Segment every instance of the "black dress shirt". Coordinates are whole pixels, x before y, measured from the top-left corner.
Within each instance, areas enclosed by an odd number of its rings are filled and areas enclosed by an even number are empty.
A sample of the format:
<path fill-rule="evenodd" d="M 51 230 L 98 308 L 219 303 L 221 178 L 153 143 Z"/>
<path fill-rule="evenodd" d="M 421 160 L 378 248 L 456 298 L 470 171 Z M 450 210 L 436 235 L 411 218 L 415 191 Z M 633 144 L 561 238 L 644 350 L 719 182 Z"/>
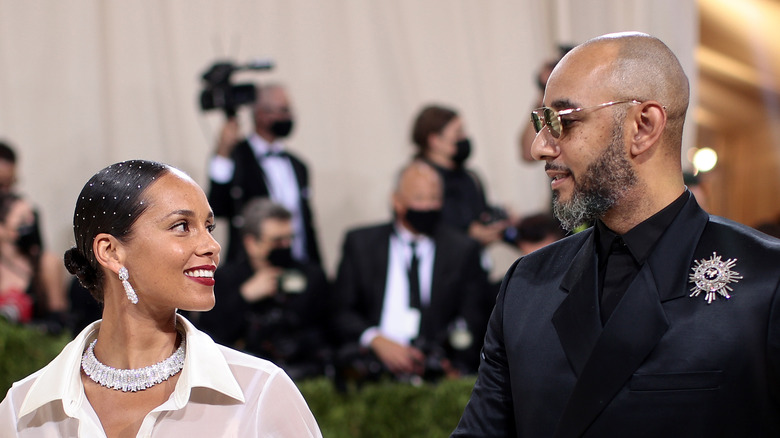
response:
<path fill-rule="evenodd" d="M 676 200 L 660 211 L 620 236 L 611 230 L 599 219 L 596 224 L 596 234 L 599 276 L 599 296 L 601 304 L 601 317 L 604 325 L 627 289 L 638 273 L 656 243 L 680 211 L 690 196 L 690 192 L 686 190 Z"/>

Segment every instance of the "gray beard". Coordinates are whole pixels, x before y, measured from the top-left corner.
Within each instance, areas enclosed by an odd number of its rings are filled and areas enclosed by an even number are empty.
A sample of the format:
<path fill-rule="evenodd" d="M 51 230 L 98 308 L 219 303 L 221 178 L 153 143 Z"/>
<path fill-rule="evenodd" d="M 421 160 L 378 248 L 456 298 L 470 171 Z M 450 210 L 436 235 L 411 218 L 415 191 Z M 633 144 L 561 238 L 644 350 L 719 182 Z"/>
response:
<path fill-rule="evenodd" d="M 622 125 L 616 121 L 613 129 L 611 142 L 607 149 L 592 163 L 588 167 L 579 184 L 575 180 L 575 187 L 571 199 L 566 202 L 559 201 L 559 191 L 553 191 L 553 212 L 565 230 L 571 231 L 583 224 L 591 224 L 596 220 L 602 218 L 625 194 L 632 187 L 636 185 L 637 178 L 629 162 L 623 152 Z"/>

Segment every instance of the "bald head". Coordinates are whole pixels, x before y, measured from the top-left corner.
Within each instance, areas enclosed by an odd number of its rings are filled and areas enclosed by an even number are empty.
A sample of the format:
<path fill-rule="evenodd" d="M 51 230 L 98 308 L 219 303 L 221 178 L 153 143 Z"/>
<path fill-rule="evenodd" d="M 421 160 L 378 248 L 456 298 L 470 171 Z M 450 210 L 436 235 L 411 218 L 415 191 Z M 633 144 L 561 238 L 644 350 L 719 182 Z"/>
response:
<path fill-rule="evenodd" d="M 604 35 L 590 40 L 575 48 L 564 57 L 562 61 L 579 62 L 578 58 L 597 60 L 605 86 L 612 90 L 614 100 L 625 99 L 634 99 L 642 101 L 655 100 L 666 108 L 667 119 L 663 142 L 678 148 L 681 144 L 683 125 L 689 102 L 689 85 L 688 80 L 676 56 L 661 40 L 647 34 L 632 32 Z"/>
<path fill-rule="evenodd" d="M 425 162 L 415 160 L 402 169 L 396 182 L 396 186 L 392 198 L 393 208 L 396 216 L 406 228 L 416 232 L 425 232 L 423 228 L 410 223 L 406 214 L 412 209 L 418 213 L 425 212 L 437 212 L 441 210 L 443 199 L 443 183 L 437 171 Z"/>

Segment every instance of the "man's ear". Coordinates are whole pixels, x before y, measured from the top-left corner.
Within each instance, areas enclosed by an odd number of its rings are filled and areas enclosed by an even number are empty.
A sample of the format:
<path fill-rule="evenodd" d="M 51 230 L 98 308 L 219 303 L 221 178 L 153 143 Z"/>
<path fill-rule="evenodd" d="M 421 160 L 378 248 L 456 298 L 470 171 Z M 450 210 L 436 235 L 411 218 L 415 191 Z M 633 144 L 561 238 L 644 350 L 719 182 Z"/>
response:
<path fill-rule="evenodd" d="M 102 266 L 107 268 L 117 274 L 119 270 L 124 264 L 125 255 L 124 248 L 119 240 L 115 237 L 106 233 L 100 233 L 93 239 L 93 249 L 97 262 Z"/>
<path fill-rule="evenodd" d="M 631 140 L 631 155 L 638 156 L 646 152 L 654 146 L 659 140 L 664 131 L 667 119 L 665 108 L 659 103 L 655 101 L 647 101 L 640 104 L 640 111 L 636 112 L 634 116 L 634 120 L 636 130 Z"/>

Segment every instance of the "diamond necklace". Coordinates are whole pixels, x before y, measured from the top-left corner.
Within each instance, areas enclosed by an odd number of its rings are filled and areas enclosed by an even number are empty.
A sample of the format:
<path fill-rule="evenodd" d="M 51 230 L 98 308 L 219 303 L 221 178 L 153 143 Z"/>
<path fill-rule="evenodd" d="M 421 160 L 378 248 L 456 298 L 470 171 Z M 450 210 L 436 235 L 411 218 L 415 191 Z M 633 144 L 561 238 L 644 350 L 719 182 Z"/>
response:
<path fill-rule="evenodd" d="M 181 371 L 184 365 L 185 353 L 185 341 L 183 335 L 180 345 L 171 356 L 156 364 L 138 369 L 117 369 L 101 363 L 94 355 L 94 349 L 97 339 L 92 342 L 85 351 L 81 361 L 82 369 L 89 378 L 102 386 L 125 392 L 134 392 L 144 390 L 162 382 Z"/>

